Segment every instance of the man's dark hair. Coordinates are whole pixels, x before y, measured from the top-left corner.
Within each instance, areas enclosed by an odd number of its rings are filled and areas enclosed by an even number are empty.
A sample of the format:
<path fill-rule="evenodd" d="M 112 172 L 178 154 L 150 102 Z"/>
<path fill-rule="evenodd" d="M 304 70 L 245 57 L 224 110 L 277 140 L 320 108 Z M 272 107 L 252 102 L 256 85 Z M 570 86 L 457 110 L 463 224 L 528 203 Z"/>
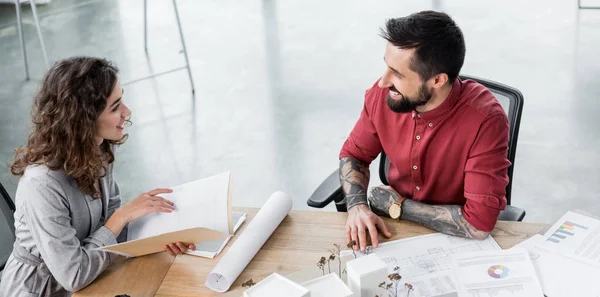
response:
<path fill-rule="evenodd" d="M 385 27 L 381 31 L 381 36 L 394 45 L 402 49 L 415 49 L 414 56 L 410 66 L 411 69 L 420 75 L 424 81 L 440 73 L 447 73 L 450 83 L 454 82 L 460 71 L 464 62 L 465 54 L 466 50 L 464 38 L 461 30 L 451 18 L 445 13 L 433 11 L 423 11 L 404 17 L 389 19 L 386 23 Z"/>

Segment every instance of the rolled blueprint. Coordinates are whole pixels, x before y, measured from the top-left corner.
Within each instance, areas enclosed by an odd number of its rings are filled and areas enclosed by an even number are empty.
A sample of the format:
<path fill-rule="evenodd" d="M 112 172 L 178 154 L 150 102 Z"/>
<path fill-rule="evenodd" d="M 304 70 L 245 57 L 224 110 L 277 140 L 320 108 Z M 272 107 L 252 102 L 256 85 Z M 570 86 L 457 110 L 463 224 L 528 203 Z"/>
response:
<path fill-rule="evenodd" d="M 205 285 L 210 289 L 217 292 L 226 292 L 231 286 L 248 264 L 290 211 L 292 207 L 292 200 L 285 192 L 274 192 L 249 224 L 211 272 L 208 275 Z"/>

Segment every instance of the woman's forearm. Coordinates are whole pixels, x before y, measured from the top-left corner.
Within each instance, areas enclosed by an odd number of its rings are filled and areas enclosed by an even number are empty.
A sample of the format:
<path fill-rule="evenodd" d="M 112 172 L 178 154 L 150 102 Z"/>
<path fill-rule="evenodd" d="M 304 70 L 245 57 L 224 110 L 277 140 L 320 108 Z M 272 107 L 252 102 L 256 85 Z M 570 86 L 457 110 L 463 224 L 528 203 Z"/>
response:
<path fill-rule="evenodd" d="M 106 222 L 104 226 L 111 230 L 115 236 L 117 238 L 122 231 L 124 227 L 128 222 L 126 218 L 118 208 L 113 214 L 113 215 L 109 217 L 108 221 Z"/>

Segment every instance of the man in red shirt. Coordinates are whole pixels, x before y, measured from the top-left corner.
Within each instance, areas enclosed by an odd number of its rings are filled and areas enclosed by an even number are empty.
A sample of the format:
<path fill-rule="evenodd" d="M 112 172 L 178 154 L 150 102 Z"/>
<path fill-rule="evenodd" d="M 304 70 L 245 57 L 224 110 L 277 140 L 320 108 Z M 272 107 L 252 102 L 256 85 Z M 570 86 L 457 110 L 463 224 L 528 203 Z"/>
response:
<path fill-rule="evenodd" d="M 404 17 L 388 20 L 381 34 L 387 41 L 384 58 L 386 69 L 381 78 L 366 92 L 364 107 L 358 121 L 344 144 L 340 154 L 340 179 L 346 198 L 348 213 L 346 228 L 347 239 L 356 241 L 362 251 L 366 248 L 366 231 L 370 234 L 374 247 L 378 245 L 378 231 L 387 237 L 391 235 L 380 216 L 416 222 L 442 233 L 469 238 L 484 239 L 495 226 L 499 213 L 506 207 L 505 188 L 508 183 L 507 169 L 511 165 L 507 158 L 509 135 L 508 119 L 501 105 L 485 87 L 471 80 L 461 81 L 458 77 L 465 55 L 465 43 L 461 30 L 449 16 L 442 12 L 424 11 Z M 369 164 L 384 150 L 390 162 L 388 177 L 390 186 L 373 187 L 368 196 Z"/>

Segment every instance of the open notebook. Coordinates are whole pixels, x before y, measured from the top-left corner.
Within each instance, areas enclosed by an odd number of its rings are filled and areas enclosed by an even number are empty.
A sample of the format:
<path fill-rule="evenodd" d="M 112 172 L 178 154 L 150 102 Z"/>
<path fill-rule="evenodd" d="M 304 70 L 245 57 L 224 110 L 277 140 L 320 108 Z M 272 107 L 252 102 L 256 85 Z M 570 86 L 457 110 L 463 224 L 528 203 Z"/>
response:
<path fill-rule="evenodd" d="M 231 174 L 227 172 L 173 187 L 173 193 L 163 194 L 161 196 L 174 202 L 175 208 L 172 213 L 151 213 L 130 223 L 128 227 L 128 242 L 98 248 L 98 249 L 130 257 L 140 256 L 163 251 L 166 244 L 174 242 L 194 243 L 198 246 L 201 242 L 226 241 L 233 234 L 234 224 L 238 224 L 239 219 L 235 221 L 232 218 L 230 192 Z M 206 249 L 202 245 L 201 250 Z"/>
<path fill-rule="evenodd" d="M 232 236 L 227 237 L 227 238 L 210 241 L 200 243 L 196 245 L 196 251 L 188 251 L 187 254 L 203 257 L 209 258 L 213 258 L 219 255 L 220 253 L 227 244 Z M 233 231 L 235 233 L 243 223 L 246 219 L 246 213 L 238 212 L 233 212 L 232 215 L 233 222 L 236 222 Z"/>

